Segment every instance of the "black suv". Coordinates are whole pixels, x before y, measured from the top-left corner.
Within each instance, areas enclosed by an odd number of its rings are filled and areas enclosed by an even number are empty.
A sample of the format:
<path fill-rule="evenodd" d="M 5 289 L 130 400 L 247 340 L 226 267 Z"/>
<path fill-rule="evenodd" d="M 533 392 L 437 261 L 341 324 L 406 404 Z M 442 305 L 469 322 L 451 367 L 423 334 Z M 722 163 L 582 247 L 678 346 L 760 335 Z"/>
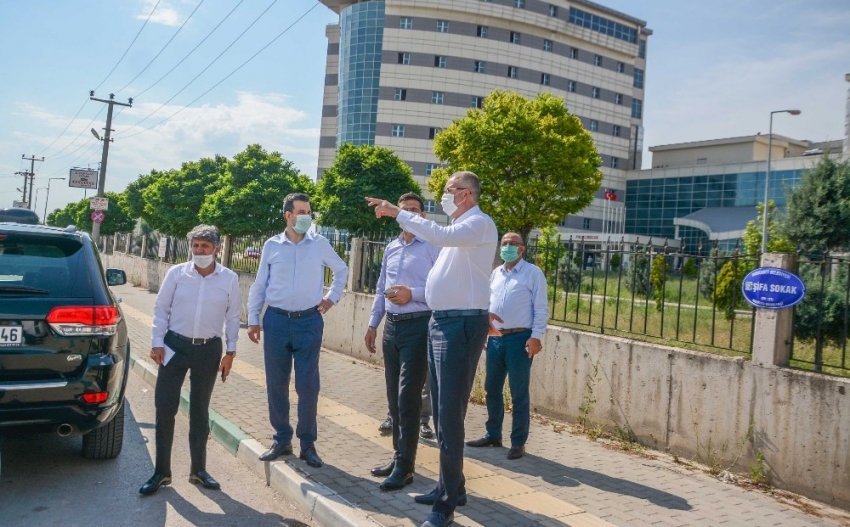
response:
<path fill-rule="evenodd" d="M 124 395 L 129 368 L 130 351 L 126 325 L 117 301 L 108 286 L 126 283 L 126 273 L 117 269 L 103 269 L 98 253 L 89 236 L 71 227 L 65 229 L 16 223 L 0 223 L 0 433 L 14 429 L 55 432 L 61 435 L 82 434 L 83 454 L 86 458 L 115 458 L 122 450 L 124 419 Z"/>

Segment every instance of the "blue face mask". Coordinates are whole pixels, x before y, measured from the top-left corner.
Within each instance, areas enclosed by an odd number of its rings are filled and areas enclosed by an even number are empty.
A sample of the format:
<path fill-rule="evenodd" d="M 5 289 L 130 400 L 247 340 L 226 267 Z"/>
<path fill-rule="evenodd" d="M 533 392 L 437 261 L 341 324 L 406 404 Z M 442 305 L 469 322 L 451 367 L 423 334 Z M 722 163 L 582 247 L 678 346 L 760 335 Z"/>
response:
<path fill-rule="evenodd" d="M 296 233 L 300 234 L 304 234 L 308 232 L 312 225 L 312 216 L 304 214 L 306 215 L 297 215 L 296 223 L 293 227 Z"/>
<path fill-rule="evenodd" d="M 516 261 L 519 257 L 519 251 L 517 246 L 509 245 L 505 245 L 500 248 L 500 257 L 504 262 L 509 263 Z"/>

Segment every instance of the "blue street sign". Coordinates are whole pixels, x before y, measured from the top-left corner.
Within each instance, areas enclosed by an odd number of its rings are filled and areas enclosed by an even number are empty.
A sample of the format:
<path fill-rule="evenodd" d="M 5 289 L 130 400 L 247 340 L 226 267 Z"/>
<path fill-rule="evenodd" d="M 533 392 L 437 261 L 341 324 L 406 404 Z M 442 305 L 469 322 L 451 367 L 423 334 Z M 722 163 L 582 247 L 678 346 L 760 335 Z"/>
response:
<path fill-rule="evenodd" d="M 802 301 L 806 293 L 805 285 L 799 277 L 793 273 L 779 268 L 769 267 L 761 267 L 747 274 L 742 283 L 742 292 L 746 300 L 752 305 L 759 308 L 778 309 L 791 307 Z"/>

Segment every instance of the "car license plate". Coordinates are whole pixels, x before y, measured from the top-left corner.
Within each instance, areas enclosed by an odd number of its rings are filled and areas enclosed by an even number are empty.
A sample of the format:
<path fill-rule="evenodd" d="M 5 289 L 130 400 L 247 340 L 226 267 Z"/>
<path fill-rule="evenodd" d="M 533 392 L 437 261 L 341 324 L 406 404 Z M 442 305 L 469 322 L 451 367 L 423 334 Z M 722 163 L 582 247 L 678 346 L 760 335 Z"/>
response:
<path fill-rule="evenodd" d="M 19 346 L 24 343 L 24 338 L 22 326 L 0 326 L 0 347 L 6 347 Z"/>

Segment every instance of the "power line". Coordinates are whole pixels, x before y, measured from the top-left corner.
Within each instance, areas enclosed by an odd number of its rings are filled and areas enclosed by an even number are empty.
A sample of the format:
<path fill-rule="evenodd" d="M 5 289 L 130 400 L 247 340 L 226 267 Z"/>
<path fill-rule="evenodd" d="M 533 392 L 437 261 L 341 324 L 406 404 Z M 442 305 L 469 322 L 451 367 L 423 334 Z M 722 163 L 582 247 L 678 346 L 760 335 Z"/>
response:
<path fill-rule="evenodd" d="M 38 154 L 40 155 L 49 150 L 55 143 L 65 132 L 79 115 L 85 106 L 88 102 L 88 98 L 83 104 L 65 127 L 55 139 L 43 150 Z"/>
<path fill-rule="evenodd" d="M 64 147 L 55 153 L 50 159 L 60 159 L 72 154 L 78 150 L 75 150 L 68 154 L 61 156 L 57 155 L 66 150 L 73 145 L 80 136 L 91 127 L 92 123 L 97 119 L 104 110 L 102 106 L 99 111 L 86 126 L 81 129 L 81 132 Z"/>
<path fill-rule="evenodd" d="M 249 31 L 271 8 L 278 0 L 273 0 L 265 10 L 251 22 L 251 24 L 247 27 L 217 56 L 204 68 L 175 94 L 163 103 L 155 110 L 130 127 L 124 130 L 123 134 L 136 127 L 151 117 L 164 107 L 198 79 L 204 73 L 225 53 Z M 116 136 L 121 134 L 121 132 L 115 134 Z"/>
<path fill-rule="evenodd" d="M 161 1 L 162 0 L 157 0 L 157 1 L 144 23 L 130 44 L 116 63 L 110 71 L 99 84 L 95 87 L 93 91 L 97 91 L 102 85 L 111 75 L 117 67 L 123 60 L 136 41 L 156 10 Z"/>
<path fill-rule="evenodd" d="M 119 93 L 125 89 L 134 81 L 147 70 L 150 65 L 154 62 L 169 45 L 180 32 L 204 2 L 204 0 L 200 0 L 200 1 L 193 11 L 191 12 L 183 23 L 165 44 L 159 51 L 137 75 L 121 88 L 114 93 Z"/>

